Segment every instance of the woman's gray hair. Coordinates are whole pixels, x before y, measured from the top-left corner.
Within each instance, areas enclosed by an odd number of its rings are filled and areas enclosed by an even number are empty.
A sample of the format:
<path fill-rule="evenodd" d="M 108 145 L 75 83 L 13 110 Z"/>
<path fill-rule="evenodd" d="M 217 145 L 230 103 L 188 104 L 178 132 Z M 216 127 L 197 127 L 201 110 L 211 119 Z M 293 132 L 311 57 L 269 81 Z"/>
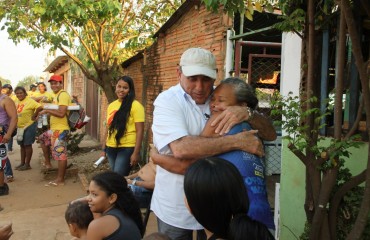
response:
<path fill-rule="evenodd" d="M 255 91 L 252 86 L 246 83 L 246 82 L 239 78 L 234 77 L 230 77 L 225 79 L 220 82 L 220 85 L 225 84 L 229 85 L 233 87 L 235 96 L 239 104 L 240 103 L 246 103 L 248 107 L 249 107 L 255 110 L 258 105 L 258 100 L 256 96 Z"/>

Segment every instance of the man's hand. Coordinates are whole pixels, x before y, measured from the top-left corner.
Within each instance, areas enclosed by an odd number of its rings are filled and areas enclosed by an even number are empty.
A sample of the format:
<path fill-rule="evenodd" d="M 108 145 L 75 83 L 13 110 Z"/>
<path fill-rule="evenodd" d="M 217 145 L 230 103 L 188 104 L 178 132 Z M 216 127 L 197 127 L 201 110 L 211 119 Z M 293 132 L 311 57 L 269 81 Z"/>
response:
<path fill-rule="evenodd" d="M 0 226 L 0 240 L 8 240 L 11 236 L 13 233 L 12 228 L 12 224 L 8 224 L 6 225 Z"/>
<path fill-rule="evenodd" d="M 217 126 L 216 130 L 215 128 L 215 133 L 218 133 L 219 135 L 223 135 L 229 132 L 232 127 L 241 122 L 249 118 L 247 110 L 246 112 L 246 107 L 238 106 L 230 106 L 228 107 L 221 110 L 223 110 L 215 119 L 211 124 L 211 126 Z"/>
<path fill-rule="evenodd" d="M 256 130 L 252 130 L 248 131 L 244 131 L 235 135 L 237 139 L 237 140 L 241 145 L 239 149 L 249 153 L 254 154 L 260 157 L 264 156 L 263 146 L 262 142 L 256 135 L 258 131 Z"/>

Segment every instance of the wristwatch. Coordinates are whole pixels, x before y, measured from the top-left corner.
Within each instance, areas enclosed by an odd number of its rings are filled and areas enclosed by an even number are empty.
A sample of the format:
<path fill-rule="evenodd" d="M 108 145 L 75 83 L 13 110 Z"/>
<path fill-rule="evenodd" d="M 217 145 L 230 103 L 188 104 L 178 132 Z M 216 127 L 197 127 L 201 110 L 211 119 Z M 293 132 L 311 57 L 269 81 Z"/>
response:
<path fill-rule="evenodd" d="M 136 185 L 136 181 L 138 180 L 135 179 L 133 180 L 132 181 L 132 185 Z"/>

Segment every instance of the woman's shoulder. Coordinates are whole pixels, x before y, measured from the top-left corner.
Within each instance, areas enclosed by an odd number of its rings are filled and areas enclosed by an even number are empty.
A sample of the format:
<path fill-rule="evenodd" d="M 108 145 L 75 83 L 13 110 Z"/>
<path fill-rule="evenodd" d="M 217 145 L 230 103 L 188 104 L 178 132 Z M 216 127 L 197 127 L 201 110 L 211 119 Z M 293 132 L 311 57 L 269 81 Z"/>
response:
<path fill-rule="evenodd" d="M 105 236 L 107 236 L 111 234 L 113 232 L 120 226 L 120 222 L 119 221 L 115 216 L 111 215 L 104 215 L 100 217 L 93 220 L 89 225 L 89 231 L 95 232 L 99 231 L 99 235 L 101 234 Z"/>
<path fill-rule="evenodd" d="M 135 99 L 132 104 L 136 106 L 143 106 L 139 101 Z"/>

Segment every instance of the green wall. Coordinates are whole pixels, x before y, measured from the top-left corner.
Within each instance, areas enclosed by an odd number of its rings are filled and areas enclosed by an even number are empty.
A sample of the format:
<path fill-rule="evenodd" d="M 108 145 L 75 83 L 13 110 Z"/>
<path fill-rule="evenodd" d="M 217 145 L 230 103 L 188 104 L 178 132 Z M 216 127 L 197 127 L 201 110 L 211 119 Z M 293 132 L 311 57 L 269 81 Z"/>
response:
<path fill-rule="evenodd" d="M 280 220 L 279 224 L 280 232 L 279 238 L 282 240 L 295 240 L 299 238 L 304 229 L 305 219 L 304 205 L 305 191 L 305 168 L 301 161 L 293 155 L 287 147 L 287 141 L 283 139 L 282 152 L 281 179 L 280 180 Z M 346 162 L 346 166 L 350 168 L 354 176 L 366 168 L 368 147 L 367 143 L 362 145 L 359 149 L 353 149 L 352 154 Z"/>

